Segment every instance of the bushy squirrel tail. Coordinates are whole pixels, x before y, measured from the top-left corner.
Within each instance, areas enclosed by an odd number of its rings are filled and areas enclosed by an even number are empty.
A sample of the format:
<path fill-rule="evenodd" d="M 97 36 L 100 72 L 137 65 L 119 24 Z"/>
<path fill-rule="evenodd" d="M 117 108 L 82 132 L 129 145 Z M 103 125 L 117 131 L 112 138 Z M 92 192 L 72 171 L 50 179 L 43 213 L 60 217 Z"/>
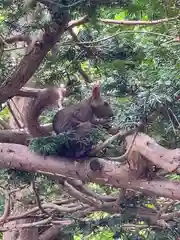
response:
<path fill-rule="evenodd" d="M 55 88 L 48 88 L 48 89 L 40 91 L 35 99 L 30 102 L 27 108 L 25 116 L 25 119 L 29 133 L 34 137 L 46 136 L 50 135 L 50 132 L 44 127 L 40 126 L 39 119 L 40 114 L 48 107 L 59 106 L 59 104 L 62 100 L 63 98 L 63 94 L 65 90 L 62 88 L 63 89 Z"/>

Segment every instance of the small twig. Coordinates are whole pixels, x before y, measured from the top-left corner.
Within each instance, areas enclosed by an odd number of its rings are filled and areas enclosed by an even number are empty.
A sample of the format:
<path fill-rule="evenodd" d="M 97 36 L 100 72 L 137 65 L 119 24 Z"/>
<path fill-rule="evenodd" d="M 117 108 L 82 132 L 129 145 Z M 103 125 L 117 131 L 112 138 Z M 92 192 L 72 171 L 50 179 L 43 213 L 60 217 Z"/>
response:
<path fill-rule="evenodd" d="M 25 47 L 20 47 L 16 48 L 7 48 L 3 50 L 7 52 L 8 51 L 14 51 L 22 49 L 25 49 Z"/>
<path fill-rule="evenodd" d="M 97 200 L 103 201 L 107 201 L 107 202 L 111 201 L 115 201 L 116 199 L 115 197 L 105 196 L 98 194 L 93 191 L 89 188 L 85 186 L 82 182 L 83 181 L 77 180 L 68 180 L 68 182 L 72 185 L 79 191 L 84 194 L 94 198 Z"/>
<path fill-rule="evenodd" d="M 4 130 L 9 129 L 10 129 L 10 128 L 9 124 L 4 121 L 4 120 L 0 118 L 0 124 L 3 128 Z"/>
<path fill-rule="evenodd" d="M 53 219 L 52 224 L 57 225 L 68 225 L 72 224 L 73 221 L 71 220 L 54 220 Z"/>
<path fill-rule="evenodd" d="M 5 202 L 3 215 L 0 217 L 0 223 L 4 223 L 8 218 L 10 211 L 11 195 L 12 194 L 18 191 L 20 191 L 20 188 L 7 191 L 6 190 L 2 188 L 3 193 L 4 191 L 5 198 Z M 24 186 L 21 188 L 22 189 Z"/>
<path fill-rule="evenodd" d="M 42 225 L 44 225 L 51 222 L 52 221 L 52 217 L 51 217 L 44 219 L 40 221 L 30 223 L 18 224 L 17 223 L 16 228 L 25 228 L 38 227 Z"/>
<path fill-rule="evenodd" d="M 64 182 L 65 190 L 69 191 L 68 192 L 68 193 L 77 199 L 86 204 L 92 205 L 98 207 L 100 207 L 101 203 L 101 202 L 96 201 L 93 199 L 89 197 L 84 195 L 74 187 L 71 185 L 66 181 Z"/>
<path fill-rule="evenodd" d="M 46 214 L 46 215 L 50 216 L 50 214 L 46 211 L 44 209 L 41 204 L 41 203 L 38 192 L 37 191 L 35 184 L 35 181 L 32 181 L 32 188 L 35 194 L 37 204 L 42 213 Z"/>
<path fill-rule="evenodd" d="M 129 147 L 124 154 L 118 157 L 111 157 L 110 160 L 117 161 L 121 161 L 119 162 L 126 160 L 127 157 L 128 159 L 128 156 L 130 153 L 132 149 L 136 138 L 138 134 L 138 128 L 134 134 L 132 141 L 132 142 L 129 146 Z"/>
<path fill-rule="evenodd" d="M 9 215 L 10 211 L 10 201 L 11 203 L 10 198 L 10 194 L 11 193 L 7 192 L 5 194 L 5 202 L 3 215 L 0 217 L 0 223 L 4 223 L 7 219 Z"/>
<path fill-rule="evenodd" d="M 67 204 L 72 203 L 77 201 L 77 199 L 71 198 L 63 200 L 61 200 L 57 201 L 59 200 L 52 201 L 52 203 L 59 205 Z"/>
<path fill-rule="evenodd" d="M 107 147 L 108 146 L 114 141 L 121 138 L 122 139 L 123 139 L 127 136 L 133 133 L 134 133 L 135 130 L 134 129 L 132 130 L 126 131 L 124 132 L 120 131 L 116 134 L 112 136 L 102 143 L 96 146 L 95 149 L 92 150 L 90 155 L 92 156 L 99 152 L 101 150 Z"/>
<path fill-rule="evenodd" d="M 121 205 L 119 204 L 121 204 L 123 199 L 124 199 L 126 193 L 126 189 L 125 188 L 121 188 L 119 195 L 119 196 L 116 201 L 116 205 L 119 206 Z"/>
<path fill-rule="evenodd" d="M 167 212 L 168 208 L 171 206 L 175 205 L 176 201 L 177 200 L 173 200 L 171 201 L 160 209 L 157 214 L 157 219 L 159 219 L 162 214 L 166 212 Z"/>
<path fill-rule="evenodd" d="M 1 34 L 0 37 L 0 45 L 8 46 L 7 45 L 7 44 L 5 39 Z"/>
<path fill-rule="evenodd" d="M 46 204 L 42 204 L 42 208 L 45 209 L 45 208 L 48 209 L 55 210 L 59 212 L 68 213 L 72 213 L 80 210 L 84 210 L 86 208 L 90 206 L 86 204 L 77 205 L 79 206 L 69 208 L 67 207 L 59 206 L 53 203 L 44 203 Z M 11 216 L 7 218 L 8 221 L 12 221 L 23 218 L 30 216 L 35 213 L 39 211 L 40 210 L 39 207 L 35 207 L 27 211 L 20 215 L 16 216 Z"/>
<path fill-rule="evenodd" d="M 170 111 L 178 125 L 178 127 L 180 127 L 180 123 L 178 119 L 174 113 L 171 108 L 168 108 L 169 112 Z"/>
<path fill-rule="evenodd" d="M 88 15 L 86 15 L 81 18 L 77 20 L 73 20 L 68 23 L 68 25 L 67 29 L 72 28 L 76 26 L 78 26 L 87 22 L 88 22 Z"/>

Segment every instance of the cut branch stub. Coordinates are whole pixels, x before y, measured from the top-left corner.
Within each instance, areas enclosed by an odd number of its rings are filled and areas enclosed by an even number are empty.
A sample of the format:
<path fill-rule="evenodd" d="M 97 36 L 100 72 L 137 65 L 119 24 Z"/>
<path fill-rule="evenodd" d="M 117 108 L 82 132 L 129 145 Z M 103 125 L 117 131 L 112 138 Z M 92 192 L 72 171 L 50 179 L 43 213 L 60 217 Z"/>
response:
<path fill-rule="evenodd" d="M 90 161 L 89 165 L 91 170 L 94 171 L 101 171 L 103 168 L 103 163 L 98 159 L 94 159 Z"/>

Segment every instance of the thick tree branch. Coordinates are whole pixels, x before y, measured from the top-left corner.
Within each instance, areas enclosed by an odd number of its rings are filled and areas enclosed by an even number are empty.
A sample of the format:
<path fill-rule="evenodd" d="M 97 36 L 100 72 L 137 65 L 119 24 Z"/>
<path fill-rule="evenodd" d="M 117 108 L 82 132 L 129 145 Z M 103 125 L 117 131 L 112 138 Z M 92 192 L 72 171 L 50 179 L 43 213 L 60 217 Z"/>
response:
<path fill-rule="evenodd" d="M 28 145 L 29 139 L 31 138 L 29 134 L 23 130 L 22 131 L 16 130 L 0 130 L 0 143 L 13 143 L 25 145 Z"/>
<path fill-rule="evenodd" d="M 101 184 L 111 185 L 117 188 L 127 188 L 136 190 L 152 195 L 156 195 L 174 199 L 180 200 L 180 183 L 175 181 L 165 180 L 155 180 L 149 181 L 145 179 L 136 179 L 131 172 L 127 164 L 124 165 L 101 159 L 101 164 L 103 164 L 103 168 L 100 172 L 92 171 L 89 166 L 90 161 L 85 161 L 82 163 L 76 163 L 67 159 L 63 158 L 48 157 L 44 158 L 35 154 L 29 152 L 27 147 L 25 146 L 13 144 L 8 144 L 0 143 L 0 168 L 15 168 L 21 170 L 26 170 L 30 172 L 37 172 L 49 175 L 57 178 L 62 177 L 72 179 L 79 179 L 86 182 L 92 181 Z M 171 156 L 169 153 L 169 158 L 171 157 L 171 161 L 178 150 L 166 150 L 171 152 Z M 146 156 L 151 157 L 146 148 Z M 157 158 L 156 157 L 153 153 L 151 158 Z M 154 152 L 158 151 L 157 147 L 153 150 Z M 163 158 L 161 159 L 168 160 Z"/>

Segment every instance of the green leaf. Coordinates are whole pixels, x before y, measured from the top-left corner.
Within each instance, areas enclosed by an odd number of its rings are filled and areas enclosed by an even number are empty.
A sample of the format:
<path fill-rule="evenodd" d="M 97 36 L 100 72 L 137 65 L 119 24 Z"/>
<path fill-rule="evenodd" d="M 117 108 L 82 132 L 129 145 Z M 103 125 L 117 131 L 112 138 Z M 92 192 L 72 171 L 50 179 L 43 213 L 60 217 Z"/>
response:
<path fill-rule="evenodd" d="M 124 20 L 126 17 L 126 12 L 124 11 L 123 11 L 119 12 L 119 13 L 115 15 L 115 20 Z"/>

